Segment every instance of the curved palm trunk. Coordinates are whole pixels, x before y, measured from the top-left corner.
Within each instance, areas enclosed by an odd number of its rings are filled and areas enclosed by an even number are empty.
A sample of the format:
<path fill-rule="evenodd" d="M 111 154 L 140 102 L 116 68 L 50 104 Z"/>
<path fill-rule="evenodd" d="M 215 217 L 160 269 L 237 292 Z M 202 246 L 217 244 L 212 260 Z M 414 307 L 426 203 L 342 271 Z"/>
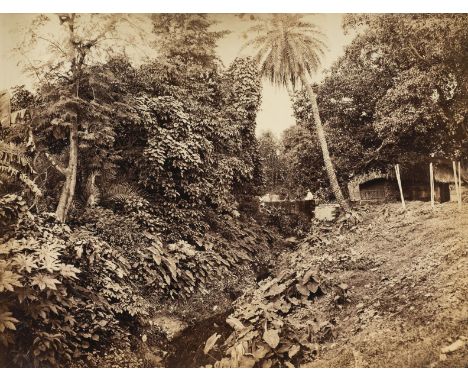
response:
<path fill-rule="evenodd" d="M 56 211 L 57 219 L 62 222 L 65 222 L 67 217 L 68 212 L 73 200 L 75 192 L 76 184 L 78 160 L 78 128 L 75 123 L 70 129 L 69 135 L 70 139 L 69 156 L 68 165 L 65 171 L 65 181 L 62 187 L 61 195 L 59 201 Z"/>
<path fill-rule="evenodd" d="M 333 163 L 330 156 L 324 130 L 322 124 L 317 103 L 316 95 L 308 81 L 304 73 L 301 73 L 301 81 L 309 96 L 312 107 L 314 122 L 317 135 L 321 147 L 324 163 L 333 193 L 337 201 L 345 211 L 349 211 L 350 207 L 348 202 L 343 195 L 337 179 Z"/>

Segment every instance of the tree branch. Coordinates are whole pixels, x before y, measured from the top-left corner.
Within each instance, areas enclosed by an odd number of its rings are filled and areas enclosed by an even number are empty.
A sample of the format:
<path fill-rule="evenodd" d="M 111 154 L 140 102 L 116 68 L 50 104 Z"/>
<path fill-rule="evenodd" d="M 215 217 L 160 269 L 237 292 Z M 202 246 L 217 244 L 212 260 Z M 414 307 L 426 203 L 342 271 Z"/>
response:
<path fill-rule="evenodd" d="M 58 50 L 60 52 L 61 52 L 64 57 L 65 57 L 69 56 L 67 54 L 58 43 L 54 41 L 39 35 L 38 34 L 37 38 L 43 40 L 47 42 L 52 46 Z"/>

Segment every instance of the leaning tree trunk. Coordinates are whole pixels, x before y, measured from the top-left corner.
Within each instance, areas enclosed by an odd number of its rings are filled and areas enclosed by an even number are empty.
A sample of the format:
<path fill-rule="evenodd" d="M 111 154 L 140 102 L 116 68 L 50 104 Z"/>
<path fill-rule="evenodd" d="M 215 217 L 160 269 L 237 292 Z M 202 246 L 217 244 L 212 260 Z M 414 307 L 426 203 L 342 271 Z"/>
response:
<path fill-rule="evenodd" d="M 73 201 L 76 185 L 78 158 L 78 128 L 76 124 L 70 127 L 69 139 L 70 137 L 69 156 L 68 165 L 64 173 L 65 177 L 65 181 L 62 187 L 61 195 L 59 201 L 56 211 L 56 215 L 59 221 L 65 222 L 66 220 L 69 209 Z"/>
<path fill-rule="evenodd" d="M 350 207 L 348 201 L 344 197 L 338 182 L 332 160 L 331 160 L 324 130 L 322 124 L 317 103 L 317 98 L 315 93 L 306 78 L 304 72 L 301 76 L 301 81 L 309 96 L 312 107 L 312 110 L 316 132 L 321 147 L 324 163 L 333 193 L 340 206 L 346 211 L 350 211 Z"/>

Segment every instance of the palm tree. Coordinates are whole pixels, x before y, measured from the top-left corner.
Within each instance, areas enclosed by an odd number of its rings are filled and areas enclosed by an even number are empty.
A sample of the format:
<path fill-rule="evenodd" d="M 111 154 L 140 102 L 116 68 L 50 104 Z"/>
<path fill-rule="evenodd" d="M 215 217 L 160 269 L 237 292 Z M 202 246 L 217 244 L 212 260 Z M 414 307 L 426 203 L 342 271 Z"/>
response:
<path fill-rule="evenodd" d="M 270 80 L 273 84 L 286 87 L 290 95 L 296 84 L 300 81 L 308 95 L 311 103 L 316 133 L 320 144 L 327 173 L 334 196 L 344 210 L 349 211 L 349 205 L 343 195 L 337 179 L 333 163 L 330 157 L 325 133 L 322 124 L 317 103 L 317 97 L 311 86 L 308 77 L 318 69 L 320 62 L 320 58 L 326 47 L 321 39 L 323 35 L 314 24 L 302 20 L 303 15 L 289 14 L 275 14 L 249 29 L 249 32 L 256 32 L 256 36 L 251 39 L 247 44 L 256 48 L 257 52 L 255 58 L 259 62 L 261 75 Z"/>

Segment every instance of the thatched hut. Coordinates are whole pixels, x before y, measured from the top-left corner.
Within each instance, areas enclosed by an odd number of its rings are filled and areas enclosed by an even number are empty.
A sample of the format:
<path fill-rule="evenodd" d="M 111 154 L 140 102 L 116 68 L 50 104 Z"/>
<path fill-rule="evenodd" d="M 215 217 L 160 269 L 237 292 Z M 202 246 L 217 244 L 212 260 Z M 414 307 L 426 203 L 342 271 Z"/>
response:
<path fill-rule="evenodd" d="M 399 200 L 399 191 L 394 171 L 390 170 L 386 171 L 375 170 L 355 176 L 348 184 L 348 188 L 350 200 L 354 202 L 386 202 Z M 430 190 L 429 163 L 412 166 L 411 168 L 407 167 L 401 172 L 403 193 L 405 200 L 413 200 L 430 201 Z M 439 202 L 456 201 L 456 195 L 452 165 L 452 162 L 445 160 L 433 160 L 434 170 L 435 201 Z M 462 163 L 461 170 L 462 195 L 468 194 L 468 167 Z"/>
<path fill-rule="evenodd" d="M 449 201 L 457 201 L 456 191 L 455 186 L 453 169 L 453 165 L 451 161 L 445 160 L 440 160 L 435 163 L 434 168 L 434 175 L 435 181 L 442 183 L 447 184 L 449 189 Z M 461 184 L 462 198 L 468 196 L 468 164 L 462 161 L 460 164 L 460 176 Z"/>

